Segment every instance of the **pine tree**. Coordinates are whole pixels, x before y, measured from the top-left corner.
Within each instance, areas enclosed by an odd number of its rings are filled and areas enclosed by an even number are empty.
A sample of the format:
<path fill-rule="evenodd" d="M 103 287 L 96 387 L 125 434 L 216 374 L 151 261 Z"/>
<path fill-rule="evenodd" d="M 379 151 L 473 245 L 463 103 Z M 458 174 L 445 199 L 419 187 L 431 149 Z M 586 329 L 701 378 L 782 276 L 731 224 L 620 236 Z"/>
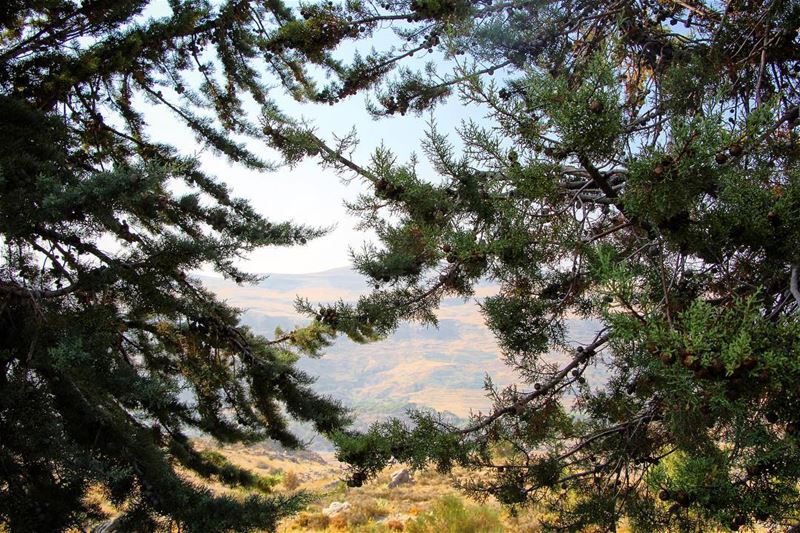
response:
<path fill-rule="evenodd" d="M 240 325 L 238 311 L 218 299 L 187 273 L 204 265 L 241 284 L 258 280 L 233 266 L 236 259 L 256 247 L 303 244 L 324 232 L 292 223 L 268 221 L 185 154 L 148 136 L 147 116 L 164 112 L 195 133 L 198 142 L 238 165 L 264 172 L 274 167 L 247 147 L 267 144 L 280 150 L 289 162 L 318 150 L 313 137 L 277 138 L 269 126 L 282 114 L 269 96 L 270 83 L 302 100 L 315 93 L 305 68 L 312 64 L 335 75 L 342 71 L 327 50 L 375 25 L 368 21 L 348 29 L 330 29 L 322 21 L 307 29 L 281 1 L 241 2 L 170 1 L 168 5 L 144 0 L 11 0 L 0 5 L 0 303 L 0 530 L 42 532 L 89 526 L 103 515 L 86 494 L 101 494 L 126 511 L 116 528 L 144 531 L 177 526 L 183 531 L 242 531 L 274 528 L 278 519 L 302 505 L 305 497 L 268 495 L 274 480 L 235 467 L 217 454 L 198 451 L 188 436 L 199 432 L 224 442 L 252 442 L 272 438 L 291 448 L 302 445 L 288 429 L 289 419 L 308 421 L 324 434 L 346 426 L 351 415 L 337 402 L 312 392 L 313 378 L 294 366 L 301 354 L 314 355 L 333 340 L 334 329 L 322 321 L 267 339 Z M 250 491 L 247 498 L 220 497 L 186 479 L 185 471 Z M 371 327 L 363 321 L 341 321 L 336 328 L 360 342 L 372 337 Z M 255 117 L 244 112 L 248 106 L 261 110 Z"/>
<path fill-rule="evenodd" d="M 375 291 L 336 313 L 340 320 L 364 317 L 382 334 L 406 320 L 435 323 L 435 310 L 444 297 L 471 297 L 481 279 L 500 285 L 498 294 L 480 300 L 481 309 L 519 383 L 506 389 L 485 383 L 494 407 L 489 413 L 476 413 L 465 426 L 455 426 L 433 412 L 417 412 L 411 425 L 395 420 L 375 425 L 366 433 L 342 432 L 338 435 L 339 457 L 352 465 L 351 485 L 358 486 L 393 460 L 467 471 L 460 485 L 479 499 L 491 496 L 515 509 L 535 503 L 544 512 L 544 525 L 561 530 L 615 530 L 624 519 L 636 530 L 698 530 L 798 524 L 800 504 L 800 288 L 800 181 L 797 138 L 800 3 L 786 0 L 763 2 L 690 0 L 538 1 L 390 0 L 375 6 L 375 14 L 405 41 L 391 55 L 371 54 L 347 67 L 343 78 L 320 93 L 334 100 L 352 93 L 348 87 L 377 87 L 371 110 L 376 117 L 427 111 L 454 94 L 487 118 L 462 124 L 458 145 L 431 125 L 422 148 L 438 176 L 426 175 L 414 159 L 404 164 L 387 148 L 377 149 L 367 164 L 344 157 L 345 150 L 323 151 L 326 163 L 365 180 L 374 188 L 350 207 L 381 240 L 356 257 L 356 267 L 375 282 Z M 387 77 L 390 68 L 427 49 L 443 59 L 418 72 L 409 67 Z M 598 323 L 594 338 L 580 345 L 570 340 L 569 321 L 575 317 Z M 300 125 L 286 121 L 283 134 L 309 132 Z"/>
<path fill-rule="evenodd" d="M 329 433 L 345 423 L 343 409 L 308 390 L 310 378 L 291 366 L 300 352 L 314 353 L 341 332 L 363 341 L 391 331 L 403 320 L 435 321 L 435 308 L 444 296 L 471 296 L 478 280 L 489 278 L 502 288 L 481 307 L 521 384 L 501 390 L 486 382 L 495 407 L 458 428 L 430 413 L 417 413 L 412 427 L 393 420 L 364 433 L 339 432 L 340 457 L 353 465 L 352 486 L 394 460 L 471 470 L 463 485 L 478 497 L 491 495 L 514 508 L 534 502 L 547 509 L 554 528 L 614 530 L 623 517 L 640 530 L 793 522 L 798 504 L 798 375 L 797 138 L 797 2 L 549 1 L 389 0 L 385 2 L 310 3 L 295 11 L 278 2 L 169 2 L 170 15 L 151 20 L 142 15 L 149 2 L 7 1 L 0 9 L 0 86 L 2 90 L 2 365 L 0 517 L 14 530 L 57 530 L 86 522 L 98 512 L 82 499 L 89 487 L 102 486 L 113 500 L 127 505 L 131 528 L 171 520 L 198 531 L 267 527 L 300 501 L 258 498 L 236 501 L 212 496 L 175 475 L 175 464 L 230 482 L 259 487 L 266 482 L 192 449 L 184 430 L 196 428 L 225 441 L 273 437 L 292 445 L 281 408 Z M 267 140 L 291 164 L 307 156 L 370 181 L 375 191 L 352 206 L 382 241 L 357 258 L 357 265 L 378 287 L 354 305 L 297 306 L 317 319 L 308 327 L 267 340 L 239 327 L 236 311 L 217 301 L 184 272 L 205 262 L 239 282 L 253 279 L 231 265 L 237 254 L 262 245 L 300 243 L 319 234 L 313 229 L 267 222 L 172 147 L 150 141 L 138 101 L 144 100 L 176 115 L 206 145 L 249 168 L 270 168 L 239 140 Z M 487 123 L 465 123 L 461 154 L 433 127 L 423 148 L 440 176 L 434 181 L 380 148 L 366 165 L 347 158 L 354 136 L 331 148 L 269 100 L 265 73 L 300 100 L 330 103 L 376 87 L 375 116 L 424 112 L 456 92 L 468 104 L 487 110 Z M 404 43 L 397 49 L 339 61 L 332 52 L 346 39 L 361 39 L 388 25 Z M 439 51 L 455 68 L 450 72 L 393 70 L 413 55 Z M 595 340 L 579 347 L 568 341 L 567 318 L 590 317 L 600 322 Z M 315 83 L 305 65 L 331 76 L 326 85 Z M 569 356 L 560 366 L 546 356 L 555 348 Z M 603 381 L 586 382 L 589 367 L 602 369 Z M 243 112 L 253 101 L 262 111 L 256 122 Z M 192 192 L 178 196 L 168 183 L 187 184 Z M 125 246 L 104 247 L 109 235 Z M 177 394 L 189 388 L 191 404 Z"/>

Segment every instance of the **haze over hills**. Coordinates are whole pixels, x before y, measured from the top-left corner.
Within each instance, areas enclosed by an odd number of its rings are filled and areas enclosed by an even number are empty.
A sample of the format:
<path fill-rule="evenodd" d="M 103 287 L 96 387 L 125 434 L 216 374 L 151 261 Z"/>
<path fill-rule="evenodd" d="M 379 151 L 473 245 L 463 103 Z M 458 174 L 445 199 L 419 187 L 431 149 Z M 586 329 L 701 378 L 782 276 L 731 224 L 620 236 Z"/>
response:
<path fill-rule="evenodd" d="M 485 374 L 490 375 L 494 383 L 501 386 L 515 382 L 514 372 L 504 364 L 493 335 L 485 325 L 476 300 L 496 292 L 497 286 L 483 284 L 474 298 L 466 300 L 452 298 L 445 300 L 438 313 L 439 328 L 410 324 L 402 325 L 394 334 L 379 342 L 363 345 L 341 338 L 319 359 L 306 358 L 300 362 L 300 367 L 319 378 L 315 387 L 320 392 L 331 395 L 356 408 L 361 424 L 388 416 L 401 416 L 409 407 L 428 408 L 448 412 L 458 417 L 467 417 L 471 411 L 487 411 L 491 406 L 483 387 Z M 256 332 L 271 337 L 277 325 L 285 330 L 308 321 L 294 311 L 293 302 L 298 295 L 315 302 L 352 301 L 369 289 L 360 275 L 345 267 L 312 274 L 273 274 L 256 286 L 238 286 L 233 282 L 218 278 L 202 278 L 205 285 L 230 303 L 244 310 L 243 321 Z M 576 320 L 571 327 L 573 339 L 581 342 L 589 340 L 594 334 L 593 325 Z M 553 354 L 554 361 L 563 358 L 563 354 Z"/>

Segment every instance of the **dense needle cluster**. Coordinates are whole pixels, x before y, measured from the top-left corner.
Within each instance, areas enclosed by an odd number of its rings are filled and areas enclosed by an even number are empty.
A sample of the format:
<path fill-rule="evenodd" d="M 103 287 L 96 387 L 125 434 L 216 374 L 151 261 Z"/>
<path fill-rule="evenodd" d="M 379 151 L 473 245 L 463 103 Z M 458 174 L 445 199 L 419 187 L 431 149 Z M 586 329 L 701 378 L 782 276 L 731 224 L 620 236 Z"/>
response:
<path fill-rule="evenodd" d="M 459 484 L 478 498 L 492 496 L 514 508 L 534 504 L 547 512 L 544 525 L 566 530 L 613 529 L 624 519 L 640 530 L 797 523 L 800 466 L 800 402 L 798 252 L 798 93 L 800 5 L 795 2 L 641 2 L 386 2 L 386 17 L 407 15 L 394 25 L 410 50 L 433 46 L 445 61 L 422 70 L 404 69 L 378 86 L 371 110 L 378 117 L 428 110 L 452 94 L 488 115 L 484 122 L 465 122 L 459 130 L 461 151 L 432 124 L 422 148 L 436 174 L 431 175 L 414 161 L 400 163 L 389 148 L 379 148 L 365 165 L 330 151 L 325 161 L 372 184 L 375 190 L 350 206 L 381 239 L 356 257 L 357 267 L 375 281 L 375 291 L 337 316 L 369 316 L 378 331 L 390 331 L 402 320 L 435 321 L 435 311 L 444 296 L 470 297 L 481 279 L 499 284 L 499 294 L 480 300 L 482 312 L 520 383 L 503 389 L 485 382 L 494 407 L 458 427 L 432 413 L 416 412 L 410 425 L 395 421 L 378 424 L 365 434 L 340 433 L 339 456 L 353 466 L 355 486 L 393 460 L 467 469 Z M 594 320 L 595 336 L 576 343 L 567 327 L 574 317 Z"/>
<path fill-rule="evenodd" d="M 342 70 L 322 52 L 355 32 L 328 5 L 314 6 L 305 21 L 280 2 L 172 2 L 43 0 L 3 2 L 0 12 L 0 437 L 0 530 L 42 532 L 89 527 L 104 517 L 89 493 L 105 497 L 125 512 L 114 526 L 139 531 L 180 527 L 182 531 L 266 530 L 305 502 L 304 495 L 280 496 L 269 494 L 276 480 L 239 469 L 217 454 L 198 451 L 188 436 L 204 433 L 224 442 L 251 442 L 271 438 L 293 448 L 302 444 L 288 429 L 290 419 L 307 421 L 324 433 L 346 426 L 350 417 L 341 405 L 312 391 L 313 378 L 293 365 L 302 354 L 316 355 L 335 336 L 332 326 L 321 322 L 267 339 L 240 325 L 239 311 L 220 301 L 187 272 L 209 267 L 240 284 L 258 279 L 234 267 L 234 261 L 256 247 L 300 245 L 324 233 L 318 229 L 267 220 L 202 169 L 196 160 L 150 137 L 145 110 L 168 113 L 196 136 L 198 142 L 234 163 L 260 171 L 274 168 L 242 141 L 274 147 L 287 156 L 313 151 L 313 143 L 277 139 L 268 128 L 276 112 L 267 84 L 278 85 L 300 99 L 316 92 L 304 69 L 315 63 L 335 74 Z M 247 491 L 242 498 L 220 497 L 187 480 L 186 471 Z M 362 342 L 373 336 L 368 324 L 342 321 L 336 326 Z M 244 113 L 245 106 L 262 110 L 261 116 Z"/>
<path fill-rule="evenodd" d="M 264 490 L 270 484 L 193 450 L 185 430 L 192 427 L 226 441 L 270 437 L 298 445 L 286 428 L 286 412 L 336 436 L 340 457 L 352 465 L 352 487 L 395 460 L 469 472 L 460 484 L 478 498 L 493 496 L 513 509 L 536 503 L 552 528 L 614 530 L 623 519 L 641 531 L 798 523 L 800 368 L 798 349 L 800 198 L 797 139 L 800 5 L 793 1 L 564 0 L 413 0 L 310 2 L 294 9 L 279 1 L 171 1 L 163 18 L 145 18 L 146 1 L 16 0 L 0 8 L 0 204 L 4 253 L 0 281 L 0 462 L 0 518 L 15 530 L 56 530 L 85 523 L 97 513 L 83 498 L 89 487 L 104 487 L 112 500 L 127 505 L 130 527 L 153 528 L 173 520 L 198 531 L 267 527 L 299 501 L 259 497 L 236 501 L 212 496 L 175 475 L 176 464 L 225 481 Z M 206 262 L 239 282 L 253 279 L 231 266 L 235 256 L 256 246 L 303 243 L 319 231 L 265 220 L 172 147 L 149 140 L 140 102 L 171 112 L 204 143 L 240 165 L 269 169 L 240 139 L 258 139 L 279 150 L 290 165 L 310 156 L 375 188 L 351 206 L 381 240 L 356 257 L 356 267 L 374 281 L 375 290 L 353 305 L 297 305 L 313 319 L 309 326 L 265 340 L 238 326 L 238 315 L 184 273 Z M 494 407 L 457 427 L 431 413 L 413 413 L 413 425 L 389 421 L 362 433 L 346 431 L 343 409 L 309 390 L 310 378 L 292 366 L 300 352 L 315 354 L 340 332 L 366 342 L 408 320 L 434 322 L 437 305 L 447 296 L 469 297 L 484 278 L 501 286 L 498 294 L 481 300 L 482 311 L 519 383 L 503 389 L 485 382 Z M 299 100 L 332 104 L 362 91 L 374 94 L 368 109 L 377 117 L 424 112 L 454 95 L 488 116 L 460 127 L 460 151 L 432 124 L 423 147 L 434 174 L 379 147 L 367 163 L 351 160 L 354 135 L 330 145 L 276 107 L 266 87 L 275 82 Z M 346 39 L 365 39 L 383 29 L 394 30 L 397 47 L 340 60 L 335 52 Z M 592 318 L 596 334 L 579 345 L 569 338 L 568 319 Z M 418 70 L 413 56 L 433 53 L 442 60 Z M 173 182 L 182 182 L 190 192 L 174 193 Z"/>

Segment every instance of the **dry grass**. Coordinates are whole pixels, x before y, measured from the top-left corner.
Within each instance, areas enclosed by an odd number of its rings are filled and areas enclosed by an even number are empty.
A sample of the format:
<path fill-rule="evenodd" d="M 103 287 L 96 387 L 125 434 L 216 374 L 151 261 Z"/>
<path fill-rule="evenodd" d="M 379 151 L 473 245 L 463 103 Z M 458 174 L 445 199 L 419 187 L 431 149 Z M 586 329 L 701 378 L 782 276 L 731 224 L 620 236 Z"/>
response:
<path fill-rule="evenodd" d="M 260 474 L 279 475 L 282 482 L 273 489 L 277 493 L 287 493 L 302 490 L 316 495 L 316 499 L 303 511 L 279 524 L 278 533 L 320 532 L 331 533 L 391 533 L 401 531 L 411 533 L 493 533 L 498 532 L 537 533 L 541 531 L 538 522 L 542 516 L 534 508 L 512 516 L 493 500 L 481 505 L 466 498 L 453 488 L 451 478 L 433 471 L 418 471 L 413 475 L 414 484 L 389 489 L 387 485 L 396 466 L 382 473 L 375 479 L 358 488 L 349 488 L 343 483 L 336 481 L 345 477 L 345 469 L 329 455 L 322 457 L 316 454 L 290 454 L 262 447 L 249 448 L 236 446 L 219 450 L 237 465 L 256 470 Z M 117 510 L 110 507 L 106 496 L 100 491 L 93 491 L 88 499 L 100 504 L 113 515 Z M 348 502 L 349 508 L 331 517 L 322 512 L 333 502 Z M 246 493 L 215 484 L 208 486 L 217 493 L 243 497 Z M 629 533 L 629 529 L 623 525 L 619 531 Z"/>
<path fill-rule="evenodd" d="M 498 505 L 479 506 L 460 497 L 452 487 L 450 477 L 431 471 L 417 472 L 414 477 L 415 483 L 411 485 L 402 485 L 393 489 L 387 487 L 392 468 L 360 488 L 348 488 L 342 485 L 320 495 L 307 511 L 299 516 L 285 520 L 279 527 L 279 533 L 307 531 L 370 533 L 389 533 L 397 531 L 414 531 L 418 533 L 479 532 L 504 531 L 499 518 L 502 514 Z M 325 517 L 322 511 L 332 503 L 347 501 L 350 505 L 349 509 L 331 517 Z M 450 529 L 442 529 L 448 522 L 454 526 Z"/>
<path fill-rule="evenodd" d="M 404 529 L 410 533 L 500 533 L 505 529 L 500 517 L 499 510 L 488 506 L 466 503 L 461 497 L 454 495 L 448 495 L 437 500 L 429 511 L 408 522 Z"/>
<path fill-rule="evenodd" d="M 319 497 L 306 511 L 323 517 L 322 511 L 333 502 L 349 502 L 350 508 L 332 517 L 322 526 L 323 520 L 319 518 L 318 527 L 312 527 L 307 516 L 301 519 L 291 518 L 284 521 L 279 528 L 279 532 L 318 531 L 368 531 L 377 524 L 386 525 L 390 522 L 403 523 L 429 501 L 433 500 L 444 490 L 453 492 L 443 477 L 435 483 L 425 475 L 417 476 L 417 484 L 401 486 L 391 490 L 387 486 L 391 473 L 387 471 L 360 488 L 348 488 L 342 483 L 326 491 L 318 492 Z M 323 485 L 331 485 L 334 478 L 328 480 Z M 395 532 L 398 526 L 394 523 Z"/>
<path fill-rule="evenodd" d="M 301 482 L 300 478 L 297 473 L 293 470 L 287 470 L 283 475 L 281 479 L 281 483 L 284 488 L 289 491 L 292 491 L 296 489 L 300 486 Z"/>
<path fill-rule="evenodd" d="M 326 530 L 330 524 L 330 518 L 320 512 L 310 512 L 304 511 L 299 513 L 297 517 L 293 519 L 293 525 L 302 530 Z"/>

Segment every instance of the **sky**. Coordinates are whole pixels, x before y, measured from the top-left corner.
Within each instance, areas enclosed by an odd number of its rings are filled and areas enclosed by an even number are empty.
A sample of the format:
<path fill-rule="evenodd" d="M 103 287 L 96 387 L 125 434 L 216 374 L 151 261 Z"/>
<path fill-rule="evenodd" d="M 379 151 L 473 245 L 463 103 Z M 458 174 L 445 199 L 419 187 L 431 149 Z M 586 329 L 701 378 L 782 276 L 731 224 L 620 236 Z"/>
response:
<path fill-rule="evenodd" d="M 263 248 L 251 253 L 237 265 L 251 273 L 290 273 L 295 274 L 317 272 L 350 265 L 349 249 L 360 248 L 365 241 L 374 241 L 374 235 L 356 229 L 357 219 L 348 213 L 343 204 L 370 190 L 363 181 L 343 182 L 334 171 L 322 169 L 314 159 L 308 159 L 293 168 L 285 167 L 271 173 L 258 173 L 234 164 L 203 149 L 186 127 L 163 109 L 153 109 L 145 113 L 153 138 L 177 146 L 184 154 L 197 154 L 205 170 L 216 176 L 229 186 L 234 196 L 247 198 L 258 212 L 273 221 L 290 220 L 300 224 L 333 228 L 327 235 L 309 242 L 304 246 Z M 375 120 L 368 115 L 365 105 L 368 96 L 363 94 L 354 95 L 333 106 L 295 102 L 277 87 L 271 97 L 278 102 L 284 112 L 294 117 L 303 117 L 315 126 L 320 137 L 330 142 L 336 133 L 341 136 L 355 128 L 361 143 L 353 156 L 357 162 L 365 163 L 369 155 L 380 143 L 385 143 L 397 154 L 400 162 L 405 162 L 413 152 L 420 153 L 420 143 L 430 116 L 396 116 Z M 449 102 L 437 108 L 435 114 L 437 125 L 442 131 L 453 132 L 463 118 L 478 118 L 476 111 L 467 109 L 454 97 Z M 341 58 L 349 58 L 357 49 L 364 55 L 373 47 L 385 49 L 393 44 L 392 32 L 385 30 L 371 41 L 345 44 L 336 52 Z M 275 152 L 265 146 L 256 152 L 269 160 L 276 160 Z M 417 66 L 433 59 L 436 54 L 413 58 Z M 157 4 L 147 15 L 158 16 L 165 7 Z M 430 167 L 422 163 L 421 170 L 430 172 Z M 214 275 L 211 271 L 203 270 L 202 275 Z"/>
<path fill-rule="evenodd" d="M 150 122 L 154 128 L 169 134 L 171 142 L 187 153 L 196 153 L 205 169 L 227 184 L 235 196 L 247 198 L 258 212 L 273 221 L 289 220 L 306 225 L 333 228 L 327 235 L 310 241 L 304 246 L 262 248 L 252 253 L 240 265 L 247 271 L 259 273 L 301 273 L 316 272 L 350 265 L 349 248 L 360 248 L 364 240 L 374 240 L 372 233 L 356 230 L 357 219 L 348 212 L 343 204 L 372 189 L 362 180 L 353 180 L 346 183 L 331 169 L 322 169 L 317 158 L 307 159 L 293 168 L 285 166 L 273 172 L 256 172 L 234 164 L 201 148 L 189 133 L 168 116 L 161 115 Z M 363 164 L 368 159 L 370 152 L 382 143 L 392 148 L 402 163 L 414 152 L 418 152 L 428 117 L 407 116 L 373 120 L 365 110 L 365 96 L 353 97 L 334 106 L 306 105 L 297 106 L 304 116 L 318 128 L 318 133 L 323 139 L 331 140 L 334 134 L 343 135 L 355 128 L 361 142 L 354 155 L 355 160 Z M 453 101 L 436 112 L 436 119 L 443 129 L 450 131 L 458 124 L 465 111 L 458 102 Z M 271 149 L 265 146 L 262 153 L 268 160 L 276 160 Z M 420 165 L 423 173 L 429 165 Z M 436 179 L 431 174 L 423 178 Z"/>

